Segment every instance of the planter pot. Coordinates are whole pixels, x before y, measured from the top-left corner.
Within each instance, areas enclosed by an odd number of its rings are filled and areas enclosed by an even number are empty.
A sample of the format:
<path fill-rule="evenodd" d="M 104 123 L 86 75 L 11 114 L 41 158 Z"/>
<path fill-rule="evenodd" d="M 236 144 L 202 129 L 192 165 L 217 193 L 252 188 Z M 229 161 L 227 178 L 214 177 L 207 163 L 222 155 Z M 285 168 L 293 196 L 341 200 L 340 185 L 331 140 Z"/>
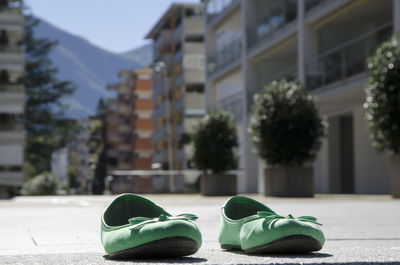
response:
<path fill-rule="evenodd" d="M 237 176 L 233 174 L 222 174 L 218 175 L 201 175 L 201 182 L 200 187 L 202 195 L 207 196 L 232 196 L 237 194 Z"/>
<path fill-rule="evenodd" d="M 313 167 L 272 167 L 265 169 L 265 195 L 268 196 L 293 197 L 314 197 Z"/>
<path fill-rule="evenodd" d="M 393 197 L 396 198 L 400 198 L 400 154 L 397 154 L 390 157 L 390 178 L 391 192 Z"/>

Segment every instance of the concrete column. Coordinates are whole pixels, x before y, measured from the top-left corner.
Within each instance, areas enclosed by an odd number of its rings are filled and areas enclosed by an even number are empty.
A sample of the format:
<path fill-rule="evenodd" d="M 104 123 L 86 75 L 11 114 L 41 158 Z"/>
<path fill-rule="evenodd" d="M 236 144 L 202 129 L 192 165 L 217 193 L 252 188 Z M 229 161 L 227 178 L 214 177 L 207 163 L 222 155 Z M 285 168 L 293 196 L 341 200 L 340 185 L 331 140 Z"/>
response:
<path fill-rule="evenodd" d="M 249 90 L 254 84 L 254 76 L 249 62 L 247 56 L 247 44 L 248 32 L 247 28 L 254 23 L 254 11 L 252 7 L 252 1 L 241 1 L 241 28 L 243 36 L 242 47 L 242 76 L 243 98 L 243 138 L 243 146 L 244 166 L 244 175 L 246 179 L 246 192 L 251 193 L 258 193 L 258 165 L 256 156 L 252 152 L 253 149 L 247 129 L 249 124 L 249 95 Z"/>
<path fill-rule="evenodd" d="M 298 66 L 298 78 L 300 82 L 304 84 L 306 80 L 305 75 L 305 24 L 304 19 L 305 11 L 305 7 L 304 0 L 298 0 L 297 3 L 297 14 L 298 36 L 298 62 L 297 60 Z"/>
<path fill-rule="evenodd" d="M 393 32 L 395 33 L 400 31 L 400 0 L 392 0 L 393 2 Z"/>

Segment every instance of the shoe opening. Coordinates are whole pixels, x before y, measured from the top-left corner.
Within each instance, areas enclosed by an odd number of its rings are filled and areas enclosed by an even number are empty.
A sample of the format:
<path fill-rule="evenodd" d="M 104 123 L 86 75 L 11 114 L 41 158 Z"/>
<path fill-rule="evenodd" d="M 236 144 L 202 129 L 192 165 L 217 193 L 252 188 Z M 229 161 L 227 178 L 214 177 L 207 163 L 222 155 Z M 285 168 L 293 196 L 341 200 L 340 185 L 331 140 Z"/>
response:
<path fill-rule="evenodd" d="M 107 225 L 112 226 L 117 226 L 124 225 L 129 223 L 129 219 L 135 217 L 142 217 L 155 218 L 160 216 L 161 214 L 170 215 L 164 211 L 164 209 L 152 202 L 143 197 L 131 194 L 126 194 L 116 198 L 110 205 L 107 209 L 104 214 L 104 220 Z"/>
<path fill-rule="evenodd" d="M 233 197 L 225 204 L 224 208 L 225 214 L 229 219 L 236 220 L 244 218 L 252 215 L 256 215 L 258 211 L 267 211 L 274 212 L 266 206 L 252 199 L 246 197 L 236 196 L 237 197 Z"/>

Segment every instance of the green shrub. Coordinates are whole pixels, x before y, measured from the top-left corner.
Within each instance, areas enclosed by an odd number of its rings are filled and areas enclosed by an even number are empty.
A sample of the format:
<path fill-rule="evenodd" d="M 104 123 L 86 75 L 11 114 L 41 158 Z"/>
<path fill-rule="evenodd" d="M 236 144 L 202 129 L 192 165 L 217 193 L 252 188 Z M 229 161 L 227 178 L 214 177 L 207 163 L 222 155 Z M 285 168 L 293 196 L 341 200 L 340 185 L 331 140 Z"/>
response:
<path fill-rule="evenodd" d="M 23 187 L 22 188 L 22 194 L 25 195 L 31 195 L 29 196 L 38 195 L 52 195 L 56 194 L 56 192 L 58 185 L 58 178 L 54 175 L 50 173 L 46 172 L 47 173 L 40 174 L 24 183 Z"/>
<path fill-rule="evenodd" d="M 194 151 L 193 158 L 196 168 L 205 172 L 209 172 L 210 171 L 215 174 L 223 173 L 225 171 L 237 168 L 237 159 L 234 148 L 238 146 L 236 131 L 232 115 L 227 112 L 222 110 L 218 110 L 203 117 L 198 124 L 193 135 Z"/>
<path fill-rule="evenodd" d="M 373 144 L 378 150 L 386 150 L 392 153 L 400 153 L 400 35 L 398 34 L 390 40 L 385 42 L 378 47 L 374 55 L 366 61 L 369 71 L 369 77 L 366 86 L 366 101 L 363 108 L 366 108 L 366 121 L 369 129 Z"/>
<path fill-rule="evenodd" d="M 320 146 L 320 139 L 323 135 L 324 128 L 324 124 L 319 117 L 318 110 L 311 94 L 310 95 L 298 81 L 288 82 L 284 80 L 272 82 L 261 91 L 254 96 L 254 106 L 253 104 L 249 130 L 252 141 L 260 157 L 265 160 L 268 164 L 288 166 L 293 165 L 300 165 L 307 161 L 313 160 Z"/>

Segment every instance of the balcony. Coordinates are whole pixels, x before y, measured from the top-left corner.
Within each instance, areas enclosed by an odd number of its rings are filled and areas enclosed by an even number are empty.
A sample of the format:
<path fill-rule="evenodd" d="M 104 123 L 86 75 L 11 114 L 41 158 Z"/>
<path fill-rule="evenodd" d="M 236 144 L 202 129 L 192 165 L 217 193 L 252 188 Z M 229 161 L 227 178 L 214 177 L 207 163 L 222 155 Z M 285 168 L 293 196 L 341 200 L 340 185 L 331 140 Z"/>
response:
<path fill-rule="evenodd" d="M 190 69 L 204 70 L 205 60 L 205 58 L 203 54 L 189 54 L 184 57 L 183 65 L 184 69 Z"/>
<path fill-rule="evenodd" d="M 201 16 L 194 16 L 192 17 L 185 17 L 184 22 L 184 35 L 203 35 L 204 33 L 204 26 L 203 17 Z"/>
<path fill-rule="evenodd" d="M 169 91 L 171 86 L 171 78 L 169 77 L 165 77 L 165 76 L 162 78 L 155 84 L 154 89 L 154 97 L 155 101 L 153 102 L 156 102 L 156 99 L 161 96 L 164 96 L 165 92 L 165 91 Z"/>
<path fill-rule="evenodd" d="M 151 98 L 149 99 L 140 99 L 135 101 L 134 107 L 136 111 L 147 111 L 151 112 L 153 109 L 153 102 Z"/>
<path fill-rule="evenodd" d="M 207 24 L 211 24 L 217 21 L 218 20 L 234 8 L 240 1 L 241 0 L 212 0 L 210 1 L 209 1 L 206 7 L 207 19 Z"/>
<path fill-rule="evenodd" d="M 159 57 L 159 61 L 164 62 L 167 68 L 171 67 L 172 61 L 172 54 L 170 53 L 165 53 Z"/>
<path fill-rule="evenodd" d="M 183 74 L 181 74 L 177 76 L 175 80 L 175 83 L 176 87 L 181 88 L 184 82 Z"/>
<path fill-rule="evenodd" d="M 153 142 L 154 144 L 158 144 L 159 141 L 165 138 L 166 134 L 166 130 L 165 126 L 160 127 L 162 128 L 156 129 L 153 131 Z"/>
<path fill-rule="evenodd" d="M 153 114 L 153 122 L 156 123 L 157 123 L 158 119 L 164 115 L 165 113 L 165 106 L 166 105 L 162 104 L 161 105 L 155 108 Z"/>
<path fill-rule="evenodd" d="M 0 53 L 15 53 L 20 54 L 18 53 L 23 53 L 24 50 L 19 46 L 15 45 L 10 45 L 4 46 L 0 45 Z"/>
<path fill-rule="evenodd" d="M 24 173 L 21 168 L 21 170 L 19 171 L 15 171 L 1 170 L 0 173 L 0 185 L 10 186 L 14 186 L 19 187 L 24 183 L 25 177 Z"/>
<path fill-rule="evenodd" d="M 24 86 L 21 84 L 0 84 L 0 93 L 24 93 Z"/>
<path fill-rule="evenodd" d="M 169 50 L 172 43 L 172 31 L 168 29 L 163 29 L 165 30 L 162 30 L 154 41 L 154 58 L 158 58 L 160 55 Z"/>
<path fill-rule="evenodd" d="M 264 77 L 258 81 L 257 87 L 258 85 L 256 92 L 260 91 L 262 89 L 270 83 L 275 80 L 278 81 L 282 79 L 286 79 L 288 81 L 292 81 L 296 79 L 298 75 L 297 71 L 297 67 L 289 67 L 289 68 L 271 75 L 262 76 Z"/>
<path fill-rule="evenodd" d="M 5 166 L 16 166 L 21 165 L 23 164 L 24 150 L 24 143 L 7 143 L 9 144 L 4 144 L 0 145 L 0 154 L 7 154 L 5 155 L 1 155 L 0 158 L 0 165 Z"/>
<path fill-rule="evenodd" d="M 24 130 L 24 126 L 16 121 L 15 122 L 11 122 L 1 123 L 0 126 L 0 131 L 22 131 Z"/>
<path fill-rule="evenodd" d="M 179 42 L 183 39 L 182 38 L 184 28 L 184 24 L 182 21 L 175 29 L 173 33 L 173 36 L 174 42 L 178 43 Z"/>
<path fill-rule="evenodd" d="M 136 130 L 139 129 L 143 130 L 144 129 L 150 129 L 150 131 L 153 127 L 153 123 L 152 120 L 148 119 L 136 119 L 134 122 L 134 127 Z"/>
<path fill-rule="evenodd" d="M 133 108 L 129 105 L 120 105 L 119 108 L 120 114 L 123 114 L 123 116 L 130 116 L 133 111 Z"/>
<path fill-rule="evenodd" d="M 173 63 L 176 64 L 182 64 L 183 54 L 183 50 L 182 48 L 180 49 L 174 54 L 173 59 Z"/>
<path fill-rule="evenodd" d="M 145 139 L 147 138 L 136 138 L 134 142 L 134 148 L 137 149 L 144 149 L 151 150 L 153 149 L 152 142 L 151 138 Z"/>
<path fill-rule="evenodd" d="M 226 45 L 225 47 L 218 51 L 213 55 L 208 58 L 208 64 L 207 68 L 208 70 L 208 74 L 210 75 L 227 67 L 235 63 L 236 63 L 240 62 L 242 53 L 242 39 L 243 38 L 239 37 L 232 40 L 229 45 Z"/>
<path fill-rule="evenodd" d="M 316 7 L 324 3 L 325 2 L 329 2 L 326 0 L 305 0 L 305 11 L 307 12 L 315 7 Z"/>
<path fill-rule="evenodd" d="M 6 46 L 8 47 L 2 47 L 0 50 L 0 68 L 3 69 L 15 71 L 24 71 L 25 56 L 23 52 L 19 49 L 17 48 L 13 48 Z"/>
<path fill-rule="evenodd" d="M 383 25 L 369 32 L 363 34 L 349 41 L 331 49 L 319 55 L 315 58 L 309 61 L 306 65 L 306 81 L 308 89 L 312 90 L 337 82 L 364 72 L 366 71 L 366 59 L 372 55 L 378 45 L 392 36 L 392 26 L 391 22 Z"/>
<path fill-rule="evenodd" d="M 8 24 L 21 26 L 21 31 L 23 30 L 24 18 L 22 12 L 22 6 L 21 1 L 14 1 L 13 6 L 10 6 L 10 5 L 6 8 L 0 8 L 0 24 L 5 25 L 3 24 L 7 25 Z"/>
<path fill-rule="evenodd" d="M 256 5 L 255 7 L 258 12 L 263 12 L 260 14 L 258 14 L 258 18 L 255 26 L 248 28 L 248 39 L 247 46 L 252 47 L 256 46 L 260 43 L 273 38 L 275 32 L 282 32 L 282 28 L 283 28 L 296 20 L 297 14 L 297 1 L 291 0 L 281 0 L 273 2 L 267 1 L 260 1 L 256 2 L 259 6 Z"/>
<path fill-rule="evenodd" d="M 128 133 L 132 131 L 133 130 L 130 124 L 127 124 L 123 123 L 119 125 L 118 129 L 119 129 L 118 131 L 122 133 Z"/>
<path fill-rule="evenodd" d="M 25 101 L 25 94 L 23 93 L 6 93 L 0 92 L 0 113 L 23 113 L 24 109 Z"/>
<path fill-rule="evenodd" d="M 153 155 L 153 163 L 161 163 L 167 160 L 166 153 L 165 151 L 158 151 L 160 152 L 155 152 Z"/>
<path fill-rule="evenodd" d="M 0 144 L 8 144 L 17 143 L 24 144 L 25 138 L 25 137 L 22 124 L 17 126 L 17 127 L 14 126 L 10 129 L 4 129 L 0 127 Z"/>

